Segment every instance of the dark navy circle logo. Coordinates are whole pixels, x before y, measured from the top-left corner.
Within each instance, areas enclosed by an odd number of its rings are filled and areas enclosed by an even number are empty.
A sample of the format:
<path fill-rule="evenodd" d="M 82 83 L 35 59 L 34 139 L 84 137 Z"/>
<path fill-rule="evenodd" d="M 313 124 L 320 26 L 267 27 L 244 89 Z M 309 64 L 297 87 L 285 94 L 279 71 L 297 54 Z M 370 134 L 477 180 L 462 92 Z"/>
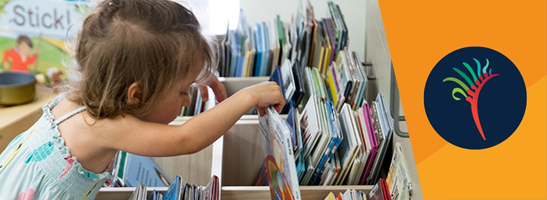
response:
<path fill-rule="evenodd" d="M 468 149 L 485 149 L 499 144 L 511 136 L 520 124 L 525 112 L 527 100 L 526 87 L 522 75 L 512 61 L 502 54 L 495 50 L 483 47 L 466 47 L 455 51 L 447 55 L 438 62 L 431 72 L 427 80 L 424 93 L 424 103 L 427 116 L 434 129 L 443 139 L 456 146 Z"/>

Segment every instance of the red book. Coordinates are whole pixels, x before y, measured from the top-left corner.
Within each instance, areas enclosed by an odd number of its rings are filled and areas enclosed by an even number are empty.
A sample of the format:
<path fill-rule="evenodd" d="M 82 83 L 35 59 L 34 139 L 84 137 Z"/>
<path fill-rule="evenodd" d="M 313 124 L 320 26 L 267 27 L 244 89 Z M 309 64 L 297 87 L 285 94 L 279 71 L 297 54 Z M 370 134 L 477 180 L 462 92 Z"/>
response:
<path fill-rule="evenodd" d="M 391 200 L 390 193 L 386 183 L 385 180 L 381 179 L 374 185 L 374 186 L 369 193 L 366 194 L 367 198 L 367 200 Z"/>
<path fill-rule="evenodd" d="M 342 197 L 342 193 L 339 192 L 339 193 L 336 197 L 337 200 L 343 200 Z"/>
<path fill-rule="evenodd" d="M 387 185 L 387 182 L 385 180 L 381 179 L 380 180 L 382 184 L 384 195 L 384 199 L 387 200 L 391 200 L 390 190 L 389 189 Z"/>

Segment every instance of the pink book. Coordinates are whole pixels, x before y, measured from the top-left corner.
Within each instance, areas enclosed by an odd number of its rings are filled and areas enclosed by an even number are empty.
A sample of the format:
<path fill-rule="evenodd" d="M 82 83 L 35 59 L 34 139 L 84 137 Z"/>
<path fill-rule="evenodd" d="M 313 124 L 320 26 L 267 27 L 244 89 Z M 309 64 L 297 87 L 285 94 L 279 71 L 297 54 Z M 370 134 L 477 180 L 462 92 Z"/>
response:
<path fill-rule="evenodd" d="M 368 131 L 368 135 L 369 139 L 371 142 L 371 154 L 368 159 L 365 166 L 364 172 L 361 177 L 359 184 L 363 185 L 366 181 L 370 172 L 370 170 L 373 164 L 378 148 L 377 140 L 376 139 L 375 132 L 372 119 L 370 115 L 370 110 L 369 106 L 367 103 L 363 104 L 363 115 L 364 113 L 366 127 Z"/>

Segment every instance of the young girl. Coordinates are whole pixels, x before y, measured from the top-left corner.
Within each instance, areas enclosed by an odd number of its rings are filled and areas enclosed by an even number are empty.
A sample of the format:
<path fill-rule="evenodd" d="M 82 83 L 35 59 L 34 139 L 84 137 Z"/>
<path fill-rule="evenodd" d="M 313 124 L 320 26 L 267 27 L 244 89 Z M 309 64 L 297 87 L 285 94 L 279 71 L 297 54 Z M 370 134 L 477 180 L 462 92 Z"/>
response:
<path fill-rule="evenodd" d="M 70 84 L 74 89 L 67 94 L 61 95 L 43 107 L 43 115 L 32 127 L 14 139 L 0 156 L 0 199 L 93 199 L 102 185 L 111 175 L 105 170 L 118 150 L 145 156 L 171 156 L 195 153 L 211 144 L 223 134 L 248 110 L 256 106 L 262 116 L 266 106 L 273 105 L 279 112 L 285 103 L 279 88 L 274 82 L 263 83 L 242 90 L 227 99 L 223 86 L 211 73 L 214 63 L 214 56 L 208 42 L 200 33 L 200 25 L 191 11 L 176 3 L 165 0 L 113 0 L 103 2 L 85 20 L 77 42 L 75 58 L 79 68 L 81 82 Z M 182 107 L 190 105 L 189 87 L 195 81 L 211 86 L 220 104 L 188 121 L 181 126 L 166 125 L 179 115 Z"/>

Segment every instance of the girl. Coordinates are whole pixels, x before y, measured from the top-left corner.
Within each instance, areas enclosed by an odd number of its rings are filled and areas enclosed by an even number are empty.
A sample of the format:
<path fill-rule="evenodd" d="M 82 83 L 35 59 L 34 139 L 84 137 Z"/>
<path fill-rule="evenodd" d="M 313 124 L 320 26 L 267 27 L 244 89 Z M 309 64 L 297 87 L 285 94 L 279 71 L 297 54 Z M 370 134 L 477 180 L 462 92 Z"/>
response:
<path fill-rule="evenodd" d="M 279 87 L 273 82 L 264 83 L 243 89 L 226 100 L 224 87 L 211 73 L 214 63 L 214 55 L 207 41 L 200 33 L 200 25 L 191 11 L 176 3 L 165 0 L 112 0 L 101 3 L 85 20 L 77 41 L 75 58 L 81 82 L 71 84 L 72 90 L 67 94 L 61 95 L 43 107 L 43 115 L 30 129 L 15 138 L 0 156 L 0 199 L 93 199 L 110 174 L 105 170 L 118 150 L 145 156 L 171 156 L 195 153 L 211 144 L 231 127 L 246 111 L 256 106 L 262 116 L 266 106 L 273 105 L 279 112 L 285 103 Z M 223 102 L 188 121 L 183 126 L 172 126 L 166 125 L 180 114 L 181 108 L 190 104 L 189 87 L 194 81 L 210 86 L 216 94 L 217 100 Z M 207 100 L 206 90 L 202 90 L 203 98 Z"/>

